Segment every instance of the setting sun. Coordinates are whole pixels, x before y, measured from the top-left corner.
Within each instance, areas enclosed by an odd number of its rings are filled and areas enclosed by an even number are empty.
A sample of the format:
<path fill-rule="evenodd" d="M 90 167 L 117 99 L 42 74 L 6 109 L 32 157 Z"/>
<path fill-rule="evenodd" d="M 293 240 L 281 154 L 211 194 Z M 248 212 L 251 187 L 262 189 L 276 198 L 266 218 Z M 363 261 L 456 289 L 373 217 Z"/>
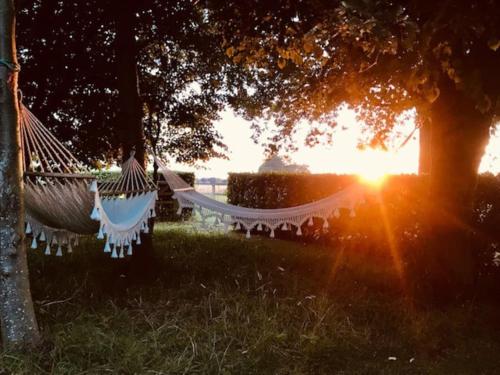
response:
<path fill-rule="evenodd" d="M 391 171 L 391 153 L 380 150 L 368 149 L 360 152 L 360 156 L 361 162 L 357 168 L 356 173 L 360 178 L 361 181 L 374 186 L 378 186 L 382 185 L 388 175 Z"/>

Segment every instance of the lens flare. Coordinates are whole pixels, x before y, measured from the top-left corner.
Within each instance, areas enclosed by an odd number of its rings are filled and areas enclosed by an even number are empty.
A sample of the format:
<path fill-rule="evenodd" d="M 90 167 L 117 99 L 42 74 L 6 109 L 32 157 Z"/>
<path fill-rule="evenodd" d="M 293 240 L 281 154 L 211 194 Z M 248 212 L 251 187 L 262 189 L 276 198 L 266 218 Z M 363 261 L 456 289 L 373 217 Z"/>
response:
<path fill-rule="evenodd" d="M 357 174 L 359 177 L 361 182 L 377 187 L 383 184 L 391 171 L 391 154 L 382 150 L 368 149 L 362 152 L 361 162 L 357 169 Z"/>

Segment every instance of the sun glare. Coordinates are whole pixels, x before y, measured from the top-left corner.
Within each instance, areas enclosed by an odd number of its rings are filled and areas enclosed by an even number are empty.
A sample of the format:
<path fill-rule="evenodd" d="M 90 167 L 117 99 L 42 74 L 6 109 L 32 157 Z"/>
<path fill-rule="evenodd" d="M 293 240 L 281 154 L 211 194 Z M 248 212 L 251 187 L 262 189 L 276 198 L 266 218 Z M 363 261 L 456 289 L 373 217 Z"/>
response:
<path fill-rule="evenodd" d="M 380 150 L 368 149 L 361 152 L 361 162 L 358 167 L 356 172 L 362 182 L 378 187 L 382 185 L 391 171 L 391 154 L 388 152 Z"/>

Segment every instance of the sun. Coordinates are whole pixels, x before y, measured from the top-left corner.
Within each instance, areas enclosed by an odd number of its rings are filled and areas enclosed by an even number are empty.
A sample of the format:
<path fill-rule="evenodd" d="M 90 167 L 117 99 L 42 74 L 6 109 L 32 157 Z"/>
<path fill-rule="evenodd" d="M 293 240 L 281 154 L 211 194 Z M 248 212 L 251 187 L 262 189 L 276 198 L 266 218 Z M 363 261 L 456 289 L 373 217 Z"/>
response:
<path fill-rule="evenodd" d="M 368 149 L 361 152 L 360 161 L 356 169 L 356 173 L 359 177 L 360 181 L 375 187 L 379 187 L 383 184 L 390 173 L 391 169 L 391 154 L 386 151 L 374 149 Z"/>
<path fill-rule="evenodd" d="M 377 187 L 381 186 L 385 181 L 388 175 L 387 173 L 379 171 L 366 171 L 366 172 L 359 174 L 360 181 L 367 184 L 372 186 Z"/>

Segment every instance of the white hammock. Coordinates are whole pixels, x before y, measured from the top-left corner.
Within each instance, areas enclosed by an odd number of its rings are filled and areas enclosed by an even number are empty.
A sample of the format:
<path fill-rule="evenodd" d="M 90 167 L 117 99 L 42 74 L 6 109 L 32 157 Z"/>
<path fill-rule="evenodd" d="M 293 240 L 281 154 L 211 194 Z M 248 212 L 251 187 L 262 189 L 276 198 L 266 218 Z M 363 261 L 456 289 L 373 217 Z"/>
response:
<path fill-rule="evenodd" d="M 119 180 L 105 183 L 95 189 L 96 183 L 92 188 L 95 193 L 95 203 L 91 218 L 100 222 L 97 239 L 106 239 L 104 252 L 110 252 L 112 258 L 123 258 L 126 250 L 127 255 L 132 255 L 132 241 L 140 245 L 140 232 L 149 233 L 148 220 L 155 217 L 155 205 L 158 197 L 156 186 L 153 181 L 149 178 L 132 153 L 131 157 L 122 165 L 122 172 Z"/>
<path fill-rule="evenodd" d="M 278 209 L 258 209 L 248 208 L 227 204 L 217 201 L 197 192 L 176 174 L 167 168 L 165 163 L 158 158 L 154 158 L 168 185 L 174 192 L 174 197 L 179 203 L 179 215 L 183 208 L 191 208 L 198 212 L 201 216 L 203 223 L 206 224 L 206 218 L 214 217 L 213 225 L 223 224 L 227 231 L 232 224 L 237 230 L 245 229 L 247 238 L 249 238 L 251 229 L 262 230 L 267 227 L 270 231 L 270 237 L 274 238 L 274 231 L 278 228 L 286 230 L 296 227 L 296 235 L 302 235 L 301 225 L 306 224 L 313 226 L 313 218 L 319 218 L 323 220 L 323 228 L 328 228 L 328 218 L 340 215 L 340 209 L 349 209 L 351 217 L 355 215 L 355 209 L 358 204 L 364 201 L 364 192 L 362 187 L 356 185 L 345 189 L 326 198 L 310 203 L 294 207 Z"/>
<path fill-rule="evenodd" d="M 133 154 L 122 166 L 122 173 L 118 180 L 105 183 L 98 186 L 96 179 L 71 153 L 61 142 L 57 140 L 25 106 L 20 104 L 21 141 L 25 186 L 26 232 L 33 235 L 32 248 L 37 248 L 40 242 L 45 242 L 45 253 L 50 254 L 53 247 L 57 248 L 56 255 L 60 256 L 64 247 L 70 252 L 79 236 L 98 233 L 98 238 L 106 238 L 105 252 L 110 252 L 113 258 L 124 257 L 125 248 L 128 255 L 132 253 L 132 241 L 140 242 L 140 231 L 148 231 L 148 219 L 154 216 L 154 207 L 157 196 L 156 186 L 135 159 Z"/>

